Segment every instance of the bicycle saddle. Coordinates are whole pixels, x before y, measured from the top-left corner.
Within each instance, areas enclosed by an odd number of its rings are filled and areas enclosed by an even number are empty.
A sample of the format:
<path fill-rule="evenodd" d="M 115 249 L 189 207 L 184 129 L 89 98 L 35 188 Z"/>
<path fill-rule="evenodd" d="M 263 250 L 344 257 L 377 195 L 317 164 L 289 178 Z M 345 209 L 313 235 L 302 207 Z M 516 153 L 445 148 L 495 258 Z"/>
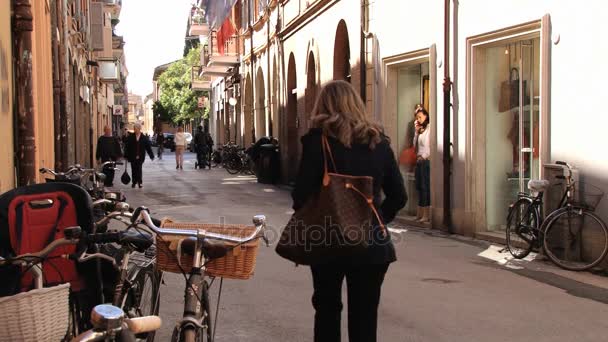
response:
<path fill-rule="evenodd" d="M 149 248 L 154 242 L 153 236 L 149 232 L 139 229 L 140 230 L 133 229 L 129 229 L 122 232 L 120 238 L 120 243 L 124 244 L 128 244 L 134 247 L 138 252 L 143 252 Z"/>
<path fill-rule="evenodd" d="M 550 184 L 548 180 L 530 180 L 528 183 L 528 189 L 532 191 L 539 192 L 543 192 L 548 188 Z"/>

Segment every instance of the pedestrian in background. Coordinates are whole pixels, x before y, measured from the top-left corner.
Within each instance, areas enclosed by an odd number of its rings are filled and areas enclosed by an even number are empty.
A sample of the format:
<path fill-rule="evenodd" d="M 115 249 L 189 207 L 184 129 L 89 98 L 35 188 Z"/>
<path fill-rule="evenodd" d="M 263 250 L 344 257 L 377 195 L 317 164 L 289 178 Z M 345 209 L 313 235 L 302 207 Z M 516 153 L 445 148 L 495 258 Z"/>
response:
<path fill-rule="evenodd" d="M 137 185 L 141 188 L 143 187 L 143 182 L 142 167 L 145 160 L 146 151 L 152 160 L 154 160 L 154 156 L 149 139 L 146 135 L 142 134 L 140 124 L 134 124 L 134 133 L 129 135 L 126 141 L 125 156 L 131 164 L 132 172 L 132 189 Z"/>
<path fill-rule="evenodd" d="M 179 127 L 174 139 L 175 145 L 176 167 L 176 169 L 182 169 L 183 171 L 183 155 L 187 145 L 186 137 L 183 131 L 183 127 Z"/>
<path fill-rule="evenodd" d="M 96 151 L 96 159 L 100 164 L 108 161 L 116 161 L 122 158 L 121 144 L 117 137 L 113 136 L 111 128 L 108 126 L 104 126 L 104 135 L 100 136 L 98 139 Z M 106 176 L 104 183 L 105 186 L 112 187 L 115 174 L 114 166 L 110 167 L 105 167 L 101 170 Z"/>
<path fill-rule="evenodd" d="M 164 150 L 164 132 L 163 134 L 162 130 L 159 130 L 156 137 L 156 140 L 155 140 L 158 147 L 157 152 L 157 156 L 159 160 L 162 160 L 162 154 Z"/>
<path fill-rule="evenodd" d="M 312 128 L 301 140 L 303 149 L 301 162 L 293 194 L 293 207 L 296 211 L 303 206 L 307 200 L 320 192 L 324 170 L 322 135 L 328 136 L 336 167 L 341 173 L 356 176 L 373 176 L 374 204 L 380 208 L 381 218 L 386 225 L 393 220 L 399 210 L 404 207 L 407 199 L 402 177 L 388 139 L 379 125 L 369 120 L 365 112 L 365 106 L 354 88 L 346 81 L 331 81 L 321 90 L 312 112 Z M 374 230 L 365 254 L 311 265 L 314 291 L 312 302 L 316 312 L 314 322 L 314 342 L 341 342 L 342 283 L 346 277 L 348 294 L 348 333 L 350 342 L 376 342 L 377 314 L 382 284 L 390 263 L 396 261 L 396 253 L 389 234 L 380 234 L 379 222 L 374 222 Z M 381 191 L 386 196 L 382 201 Z"/>

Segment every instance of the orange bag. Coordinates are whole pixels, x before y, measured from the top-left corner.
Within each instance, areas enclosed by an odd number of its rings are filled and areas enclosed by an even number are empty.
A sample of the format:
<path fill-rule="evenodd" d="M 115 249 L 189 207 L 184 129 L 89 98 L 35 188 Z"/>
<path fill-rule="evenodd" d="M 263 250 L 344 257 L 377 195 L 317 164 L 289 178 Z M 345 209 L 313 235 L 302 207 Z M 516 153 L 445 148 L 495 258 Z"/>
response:
<path fill-rule="evenodd" d="M 399 159 L 399 163 L 403 165 L 409 165 L 407 166 L 415 165 L 417 160 L 414 146 L 412 146 L 412 147 L 404 149 L 401 154 Z"/>

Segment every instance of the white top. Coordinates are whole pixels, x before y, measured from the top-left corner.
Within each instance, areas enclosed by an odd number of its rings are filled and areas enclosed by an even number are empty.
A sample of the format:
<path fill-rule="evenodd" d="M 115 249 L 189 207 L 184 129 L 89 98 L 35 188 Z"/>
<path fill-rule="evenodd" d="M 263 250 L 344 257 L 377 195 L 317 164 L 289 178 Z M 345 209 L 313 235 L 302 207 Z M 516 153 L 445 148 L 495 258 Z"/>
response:
<path fill-rule="evenodd" d="M 185 134 L 183 132 L 179 132 L 175 134 L 174 141 L 176 146 L 181 146 L 185 147 L 187 145 L 186 138 Z"/>
<path fill-rule="evenodd" d="M 426 129 L 422 134 L 418 134 L 416 130 L 416 132 L 413 143 L 414 143 L 414 146 L 419 145 L 415 148 L 417 148 L 417 155 L 425 159 L 430 159 L 430 125 L 427 125 Z"/>

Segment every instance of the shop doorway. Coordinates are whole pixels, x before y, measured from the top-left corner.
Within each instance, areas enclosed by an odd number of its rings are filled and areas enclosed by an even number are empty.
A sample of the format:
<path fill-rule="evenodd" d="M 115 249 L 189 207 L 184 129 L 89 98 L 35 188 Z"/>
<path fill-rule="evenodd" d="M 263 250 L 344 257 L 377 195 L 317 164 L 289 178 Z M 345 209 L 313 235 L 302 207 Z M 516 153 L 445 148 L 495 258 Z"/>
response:
<path fill-rule="evenodd" d="M 422 145 L 416 139 L 415 112 L 421 105 L 428 114 L 430 108 L 429 99 L 430 83 L 428 59 L 419 63 L 411 64 L 400 67 L 397 72 L 397 141 L 400 160 L 399 159 L 400 168 L 405 184 L 409 201 L 405 207 L 400 214 L 403 220 L 414 221 L 421 217 L 421 206 L 426 207 L 430 206 L 430 202 L 420 203 L 422 197 L 430 198 L 430 175 L 430 169 L 417 170 L 417 163 L 409 163 L 401 156 L 408 153 L 415 155 L 417 152 L 422 155 L 423 151 L 417 147 Z M 430 144 L 430 125 L 436 123 L 435 118 L 428 115 L 429 119 L 429 125 L 423 132 L 420 140 L 426 139 Z M 424 158 L 430 159 L 430 149 L 428 153 L 424 152 Z M 417 181 L 416 174 L 421 178 Z"/>
<path fill-rule="evenodd" d="M 432 213 L 433 203 L 440 197 L 437 193 L 439 181 L 438 176 L 441 172 L 441 160 L 437 158 L 436 133 L 436 104 L 437 74 L 434 66 L 436 62 L 436 55 L 435 46 L 429 48 L 408 52 L 383 59 L 384 72 L 386 76 L 385 86 L 383 99 L 382 120 L 391 140 L 405 185 L 408 198 L 407 204 L 398 214 L 398 218 L 407 224 L 429 227 L 433 217 Z M 424 108 L 428 118 L 428 123 L 423 131 L 421 140 L 425 147 L 417 150 L 415 139 L 416 134 L 415 115 L 417 107 Z M 424 165 L 417 165 L 416 160 L 417 152 L 424 155 Z"/>
<path fill-rule="evenodd" d="M 506 40 L 476 49 L 474 71 L 478 78 L 474 85 L 475 98 L 474 103 L 476 115 L 481 115 L 484 123 L 485 143 L 485 209 L 486 226 L 489 231 L 504 231 L 509 204 L 515 201 L 519 192 L 528 192 L 527 183 L 530 179 L 539 179 L 541 170 L 539 138 L 540 116 L 540 39 L 539 35 L 512 40 Z"/>

